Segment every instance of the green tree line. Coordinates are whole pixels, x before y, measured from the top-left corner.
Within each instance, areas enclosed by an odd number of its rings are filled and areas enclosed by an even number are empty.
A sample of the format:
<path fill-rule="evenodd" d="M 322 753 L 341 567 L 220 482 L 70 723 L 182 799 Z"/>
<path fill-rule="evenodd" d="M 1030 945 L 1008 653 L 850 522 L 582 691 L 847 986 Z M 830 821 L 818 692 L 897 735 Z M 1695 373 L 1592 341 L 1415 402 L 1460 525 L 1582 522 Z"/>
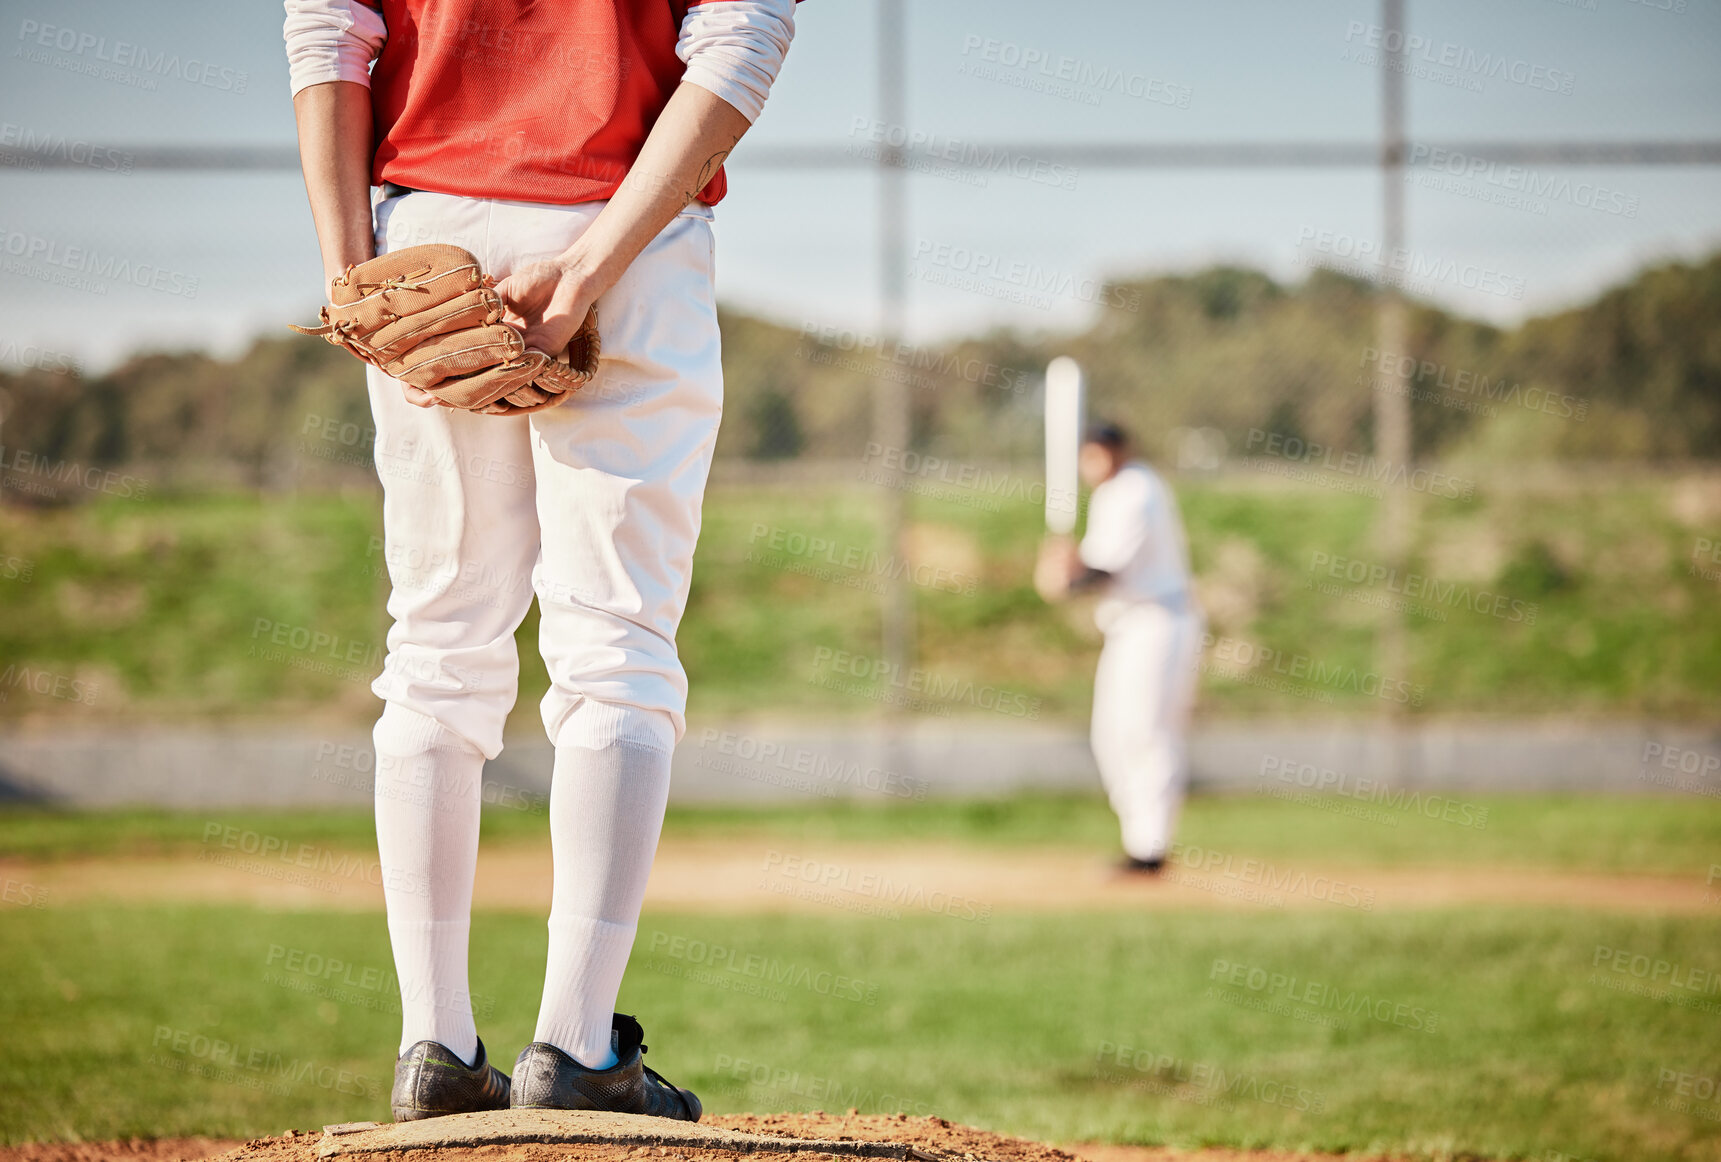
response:
<path fill-rule="evenodd" d="M 866 452 L 872 391 L 886 377 L 906 382 L 913 405 L 915 443 L 928 452 L 991 459 L 1032 456 L 1039 445 L 1038 375 L 1051 355 L 1074 354 L 1089 370 L 1094 410 L 1134 426 L 1150 453 L 1174 454 L 1174 433 L 1216 432 L 1231 455 L 1245 455 L 1268 434 L 1366 453 L 1376 390 L 1409 392 L 1419 457 L 1508 462 L 1526 459 L 1655 462 L 1721 458 L 1721 253 L 1700 261 L 1651 267 L 1583 305 L 1500 329 L 1425 303 L 1411 303 L 1406 351 L 1377 351 L 1374 323 L 1379 287 L 1321 269 L 1291 286 L 1252 270 L 1222 265 L 1187 275 L 1145 277 L 1114 283 L 1086 327 L 1074 332 L 1033 334 L 1005 328 L 932 347 L 881 346 L 864 332 L 791 327 L 727 310 L 722 316 L 728 395 L 720 458 L 762 461 L 858 457 Z M 50 463 L 146 469 L 168 485 L 277 487 L 305 479 L 308 449 L 335 476 L 361 472 L 369 444 L 369 414 L 361 369 L 347 354 L 319 341 L 285 334 L 260 338 L 241 357 L 224 361 L 199 351 L 141 353 L 101 376 L 32 369 L 0 374 L 0 442 L 10 467 L 19 451 Z M 4 487 L 23 497 L 10 471 Z"/>

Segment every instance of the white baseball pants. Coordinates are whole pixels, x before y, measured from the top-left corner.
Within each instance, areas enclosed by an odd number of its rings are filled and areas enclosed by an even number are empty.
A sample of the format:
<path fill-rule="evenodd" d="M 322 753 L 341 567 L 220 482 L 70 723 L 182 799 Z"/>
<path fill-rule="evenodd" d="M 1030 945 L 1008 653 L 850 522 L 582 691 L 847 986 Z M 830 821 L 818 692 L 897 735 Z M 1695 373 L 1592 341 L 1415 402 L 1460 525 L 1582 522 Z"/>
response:
<path fill-rule="evenodd" d="M 711 211 L 696 205 L 685 211 L 650 244 L 598 304 L 603 359 L 596 379 L 564 404 L 526 416 L 502 417 L 411 405 L 395 380 L 369 368 L 369 390 L 377 428 L 375 459 L 384 487 L 385 556 L 393 586 L 387 662 L 372 690 L 383 700 L 433 718 L 490 759 L 502 749 L 503 724 L 517 694 L 518 661 L 513 636 L 535 593 L 541 605 L 540 647 L 552 681 L 540 713 L 554 744 L 601 747 L 614 740 L 622 720 L 652 722 L 650 744 L 670 747 L 685 731 L 686 680 L 674 640 L 685 605 L 722 400 Z M 560 253 L 591 223 L 602 204 L 555 206 L 410 192 L 384 200 L 376 209 L 379 251 L 434 241 L 463 245 L 499 280 L 521 264 Z M 651 712 L 624 716 L 620 706 Z"/>
<path fill-rule="evenodd" d="M 1168 851 L 1187 783 L 1187 730 L 1195 695 L 1203 619 L 1197 611 L 1173 611 L 1161 605 L 1142 603 L 1127 609 L 1108 622 L 1095 680 L 1090 742 L 1111 804 L 1120 822 L 1125 853 L 1140 860 L 1163 858 Z"/>

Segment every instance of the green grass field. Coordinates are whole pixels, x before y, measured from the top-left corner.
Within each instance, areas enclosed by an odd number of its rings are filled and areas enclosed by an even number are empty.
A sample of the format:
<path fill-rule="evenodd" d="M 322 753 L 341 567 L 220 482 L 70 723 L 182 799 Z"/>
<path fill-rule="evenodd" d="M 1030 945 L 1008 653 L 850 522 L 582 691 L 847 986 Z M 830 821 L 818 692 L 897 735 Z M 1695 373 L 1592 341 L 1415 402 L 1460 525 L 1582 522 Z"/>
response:
<path fill-rule="evenodd" d="M 1179 490 L 1210 628 L 1242 657 L 1270 648 L 1287 668 L 1368 671 L 1381 602 L 1404 602 L 1411 647 L 1409 674 L 1392 676 L 1417 688 L 1413 713 L 1703 716 L 1721 685 L 1721 605 L 1698 539 L 1721 540 L 1721 485 L 1711 478 L 1601 478 L 1481 489 L 1474 501 L 1420 498 L 1412 574 L 1369 584 L 1374 501 L 1336 491 L 1256 480 L 1180 481 Z M 375 710 L 366 683 L 379 670 L 386 627 L 378 497 L 361 489 L 351 494 L 161 498 L 54 510 L 0 509 L 1 715 L 171 719 L 289 714 L 367 723 Z M 851 716 L 876 712 L 872 698 L 821 686 L 821 649 L 877 654 L 879 589 L 898 562 L 878 551 L 879 490 L 860 485 L 717 489 L 709 495 L 693 594 L 680 637 L 696 714 Z M 1019 498 L 981 493 L 958 499 L 914 497 L 905 561 L 918 569 L 918 663 L 945 684 L 970 680 L 1004 686 L 1043 720 L 1084 716 L 1099 642 L 1084 608 L 1047 609 L 1028 585 L 1041 510 Z M 1202 713 L 1368 714 L 1382 706 L 1342 680 L 1267 688 L 1257 669 L 1212 668 L 1203 679 Z M 517 722 L 531 730 L 545 681 L 531 614 L 518 633 L 524 665 Z"/>
<path fill-rule="evenodd" d="M 1424 1158 L 1721 1159 L 1721 1101 L 1712 1096 L 1721 1061 L 1721 894 L 1713 914 L 1659 915 L 1498 906 L 1395 911 L 997 913 L 984 923 L 930 914 L 891 919 L 843 913 L 716 917 L 647 912 L 620 1004 L 646 1020 L 653 1066 L 699 1091 L 711 1111 L 821 1109 L 927 1113 L 1048 1139 L 1402 1152 Z M 228 905 L 63 906 L 0 909 L 0 1137 L 8 1141 L 192 1133 L 244 1136 L 383 1114 L 397 1020 L 392 965 L 380 913 L 269 912 Z M 1707 801 L 1491 797 L 1483 830 L 1417 819 L 1389 828 L 1262 798 L 1193 800 L 1181 837 L 1251 855 L 1389 866 L 1585 869 L 1715 878 L 1721 811 Z M 1024 849 L 1051 844 L 1110 851 L 1110 817 L 1094 799 L 1029 798 L 997 802 L 673 812 L 669 840 L 764 834 L 833 841 L 943 841 Z M 362 848 L 371 841 L 362 815 L 64 815 L 0 812 L 0 873 L 15 881 L 37 860 L 194 853 L 208 822 L 258 823 L 286 838 Z M 541 915 L 483 911 L 474 918 L 473 990 L 482 1033 L 498 1058 L 509 1061 L 531 1035 L 545 954 Z M 487 843 L 542 842 L 543 817 L 498 811 L 486 815 Z"/>
<path fill-rule="evenodd" d="M 1433 1156 L 1721 1157 L 1713 1102 L 1685 1115 L 1661 1107 L 1678 1093 L 1663 1071 L 1713 1078 L 1721 1071 L 1718 998 L 1702 1011 L 1610 989 L 1593 966 L 1600 949 L 1620 948 L 1682 965 L 1714 966 L 1721 924 L 1713 919 L 1628 918 L 1496 909 L 1354 917 L 1180 913 L 882 920 L 646 915 L 621 1005 L 646 1019 L 655 1067 L 699 1091 L 712 1112 L 818 1108 L 927 1113 L 1044 1138 L 1406 1151 Z M 386 934 L 380 916 L 163 907 L 10 913 L 0 947 L 0 1013 L 10 1050 L 0 1062 L 0 1129 L 8 1139 L 274 1132 L 384 1114 L 396 1021 Z M 509 913 L 476 917 L 473 990 L 482 1032 L 496 1056 L 509 1060 L 530 1037 L 545 954 L 542 919 Z M 1291 985 L 1227 984 L 1233 965 L 1295 979 Z"/>

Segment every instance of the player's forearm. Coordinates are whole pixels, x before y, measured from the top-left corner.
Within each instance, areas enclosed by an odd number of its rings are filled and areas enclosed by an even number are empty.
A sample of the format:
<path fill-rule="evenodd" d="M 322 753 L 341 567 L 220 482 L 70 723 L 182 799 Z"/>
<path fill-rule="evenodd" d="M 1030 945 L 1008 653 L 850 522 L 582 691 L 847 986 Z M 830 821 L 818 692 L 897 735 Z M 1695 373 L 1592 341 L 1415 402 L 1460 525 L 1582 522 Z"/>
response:
<path fill-rule="evenodd" d="M 659 116 L 626 179 L 587 231 L 563 256 L 565 265 L 579 276 L 594 296 L 610 288 L 644 248 L 704 188 L 751 125 L 745 116 L 725 100 L 694 84 L 681 83 Z"/>
<path fill-rule="evenodd" d="M 331 280 L 352 264 L 364 261 L 375 254 L 370 200 L 373 127 L 370 90 L 362 84 L 336 80 L 304 88 L 293 97 L 302 167 L 326 277 Z"/>

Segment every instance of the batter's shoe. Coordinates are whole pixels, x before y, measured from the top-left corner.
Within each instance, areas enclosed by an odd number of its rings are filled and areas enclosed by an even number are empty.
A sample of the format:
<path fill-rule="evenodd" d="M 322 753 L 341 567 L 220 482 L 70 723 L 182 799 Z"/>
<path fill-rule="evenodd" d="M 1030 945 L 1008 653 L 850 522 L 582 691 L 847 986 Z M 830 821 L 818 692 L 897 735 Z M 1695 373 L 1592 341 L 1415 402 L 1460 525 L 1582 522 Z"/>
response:
<path fill-rule="evenodd" d="M 391 1097 L 394 1120 L 398 1122 L 426 1119 L 450 1114 L 508 1109 L 510 1101 L 510 1079 L 489 1064 L 483 1043 L 479 1039 L 476 1063 L 470 1067 L 446 1047 L 436 1041 L 426 1040 L 414 1044 L 397 1060 Z"/>
<path fill-rule="evenodd" d="M 588 1069 L 556 1047 L 544 1042 L 532 1042 L 520 1054 L 514 1070 L 512 1108 L 521 1109 L 596 1110 L 648 1115 L 697 1122 L 703 1109 L 693 1092 L 677 1087 L 643 1064 L 643 1029 L 634 1017 L 615 1013 L 612 1025 L 612 1046 L 618 1061 L 607 1070 Z"/>
<path fill-rule="evenodd" d="M 1165 862 L 1163 858 L 1142 859 L 1127 855 L 1117 866 L 1118 873 L 1123 876 L 1149 878 L 1159 876 L 1163 871 Z"/>

